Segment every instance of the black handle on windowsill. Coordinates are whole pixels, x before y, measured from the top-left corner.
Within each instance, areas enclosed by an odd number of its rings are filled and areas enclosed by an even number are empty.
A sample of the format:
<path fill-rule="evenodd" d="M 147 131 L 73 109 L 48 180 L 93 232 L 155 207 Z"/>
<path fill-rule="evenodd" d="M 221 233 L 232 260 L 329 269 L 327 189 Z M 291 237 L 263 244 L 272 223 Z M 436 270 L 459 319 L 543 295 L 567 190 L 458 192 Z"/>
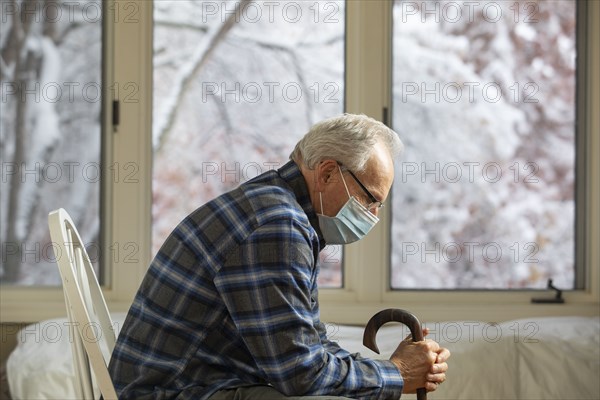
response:
<path fill-rule="evenodd" d="M 564 298 L 562 296 L 562 290 L 559 289 L 553 285 L 553 283 L 552 279 L 548 279 L 547 289 L 554 290 L 556 291 L 555 297 L 551 298 L 532 298 L 531 301 L 533 303 L 556 304 L 561 304 L 565 302 Z"/>

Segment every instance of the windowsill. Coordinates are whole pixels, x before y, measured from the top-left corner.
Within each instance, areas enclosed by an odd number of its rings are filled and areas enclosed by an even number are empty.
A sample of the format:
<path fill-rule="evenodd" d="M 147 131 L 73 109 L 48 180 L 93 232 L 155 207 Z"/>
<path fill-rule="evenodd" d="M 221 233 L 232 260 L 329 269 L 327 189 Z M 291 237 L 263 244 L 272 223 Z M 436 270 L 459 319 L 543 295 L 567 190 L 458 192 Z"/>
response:
<path fill-rule="evenodd" d="M 569 296 L 565 294 L 566 302 L 562 304 L 533 304 L 529 302 L 511 303 L 503 303 L 483 301 L 473 302 L 474 301 L 432 302 L 428 301 L 374 302 L 341 301 L 324 292 L 320 297 L 321 320 L 329 322 L 343 324 L 364 325 L 372 315 L 383 309 L 390 308 L 402 308 L 415 314 L 422 322 L 429 321 L 458 321 L 473 320 L 491 322 L 499 322 L 517 319 L 540 317 L 561 316 L 598 316 L 600 312 L 600 304 L 596 302 L 582 302 L 569 301 Z M 44 306 L 40 308 L 40 301 L 34 299 L 27 301 L 2 301 L 2 310 L 0 323 L 13 323 L 34 322 L 52 318 L 66 317 L 65 307 L 61 292 L 59 297 L 42 302 Z M 129 309 L 130 303 L 121 301 L 109 301 L 108 306 L 111 312 L 125 312 Z M 426 297 L 427 293 L 420 293 L 419 296 Z"/>
<path fill-rule="evenodd" d="M 324 288 L 319 294 L 321 317 L 323 321 L 347 324 L 365 324 L 372 315 L 385 308 L 400 308 L 410 311 L 423 321 L 448 321 L 473 320 L 498 322 L 517 319 L 552 316 L 600 316 L 600 302 L 597 295 L 591 291 L 572 291 L 562 292 L 566 303 L 558 304 L 531 303 L 532 297 L 553 297 L 555 292 L 545 291 L 521 291 L 517 292 L 501 291 L 382 291 L 380 300 L 361 301 L 357 292 L 346 290 L 338 291 Z"/>
<path fill-rule="evenodd" d="M 599 315 L 600 304 L 596 302 L 584 302 L 556 304 L 534 304 L 530 303 L 506 304 L 479 302 L 477 304 L 456 302 L 436 303 L 413 302 L 399 303 L 395 302 L 375 303 L 353 303 L 325 302 L 321 301 L 321 320 L 334 323 L 357 325 L 364 325 L 374 314 L 383 309 L 390 308 L 402 308 L 416 315 L 422 322 L 431 321 L 439 322 L 444 321 L 474 321 L 499 322 L 520 319 L 563 316 L 585 316 L 590 317 Z"/>

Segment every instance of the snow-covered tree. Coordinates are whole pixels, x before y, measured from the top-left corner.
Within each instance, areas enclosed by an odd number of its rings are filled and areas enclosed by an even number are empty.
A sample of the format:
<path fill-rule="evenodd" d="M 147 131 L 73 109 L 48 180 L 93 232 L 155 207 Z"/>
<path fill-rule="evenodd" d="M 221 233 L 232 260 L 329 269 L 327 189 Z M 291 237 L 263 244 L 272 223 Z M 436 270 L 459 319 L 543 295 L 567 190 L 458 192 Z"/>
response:
<path fill-rule="evenodd" d="M 83 235 L 97 248 L 97 237 L 99 229 L 99 176 L 100 148 L 101 4 L 99 0 L 77 2 L 22 0 L 0 1 L 0 77 L 1 81 L 0 150 L 2 169 L 0 184 L 0 236 L 2 244 L 2 256 L 0 262 L 0 282 L 27 285 L 60 283 L 47 227 L 47 212 L 59 207 L 68 208 Z"/>
<path fill-rule="evenodd" d="M 574 279 L 575 23 L 575 1 L 466 2 L 396 2 L 394 43 L 394 123 L 407 147 L 403 161 L 398 166 L 394 192 L 392 241 L 393 285 L 400 288 L 544 288 L 549 277 L 561 288 L 573 288 Z"/>

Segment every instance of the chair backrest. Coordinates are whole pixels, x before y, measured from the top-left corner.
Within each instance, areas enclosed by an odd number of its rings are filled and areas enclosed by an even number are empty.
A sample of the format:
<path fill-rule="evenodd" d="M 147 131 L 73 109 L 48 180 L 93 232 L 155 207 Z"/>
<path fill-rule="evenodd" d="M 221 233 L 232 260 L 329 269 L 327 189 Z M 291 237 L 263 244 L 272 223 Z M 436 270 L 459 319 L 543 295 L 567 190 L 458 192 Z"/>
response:
<path fill-rule="evenodd" d="M 57 249 L 55 256 L 62 280 L 68 318 L 73 328 L 71 339 L 76 383 L 76 392 L 81 399 L 94 399 L 92 376 L 90 366 L 93 370 L 97 384 L 104 399 L 118 399 L 107 367 L 110 355 L 115 345 L 116 337 L 109 312 L 97 279 L 83 242 L 69 214 L 63 208 L 50 212 L 48 219 L 51 238 L 54 248 Z M 105 358 L 101 349 L 102 341 L 108 350 L 109 355 Z"/>

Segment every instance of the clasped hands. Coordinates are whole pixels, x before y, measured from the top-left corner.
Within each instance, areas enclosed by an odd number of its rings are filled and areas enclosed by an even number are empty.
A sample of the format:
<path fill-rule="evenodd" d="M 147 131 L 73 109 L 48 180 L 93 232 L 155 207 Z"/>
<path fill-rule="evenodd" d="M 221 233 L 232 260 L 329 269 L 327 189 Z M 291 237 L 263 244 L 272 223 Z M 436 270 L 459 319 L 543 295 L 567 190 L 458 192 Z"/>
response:
<path fill-rule="evenodd" d="M 448 369 L 447 361 L 451 354 L 449 350 L 441 347 L 438 343 L 430 339 L 425 338 L 423 341 L 413 342 L 410 336 L 401 342 L 390 358 L 399 370 L 404 381 L 403 393 L 416 393 L 417 389 L 424 388 L 429 392 L 436 390 L 440 384 L 446 380 L 446 372 Z M 429 329 L 425 328 L 422 335 L 425 337 L 429 334 Z"/>

